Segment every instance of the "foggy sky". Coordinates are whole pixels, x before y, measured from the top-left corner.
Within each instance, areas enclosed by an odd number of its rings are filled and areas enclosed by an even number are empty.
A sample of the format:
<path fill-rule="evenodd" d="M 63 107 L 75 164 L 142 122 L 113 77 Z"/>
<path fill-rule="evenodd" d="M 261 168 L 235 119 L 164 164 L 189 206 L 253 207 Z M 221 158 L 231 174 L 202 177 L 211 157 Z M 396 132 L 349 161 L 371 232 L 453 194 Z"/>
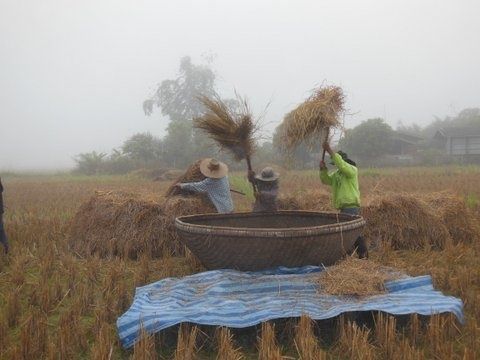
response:
<path fill-rule="evenodd" d="M 167 123 L 158 110 L 152 117 L 144 117 L 141 103 L 163 79 L 175 77 L 181 56 L 190 55 L 195 63 L 201 62 L 203 53 L 216 53 L 214 67 L 219 75 L 219 91 L 229 97 L 234 89 L 247 96 L 256 112 L 261 112 L 267 103 L 271 102 L 266 119 L 266 130 L 272 130 L 286 113 L 308 95 L 308 91 L 325 80 L 343 87 L 347 95 L 347 106 L 353 114 L 344 120 L 349 128 L 368 118 L 384 116 L 393 127 L 400 121 L 425 125 L 435 116 L 452 115 L 466 107 L 480 107 L 480 41 L 479 2 L 474 0 L 440 1 L 393 1 L 377 0 L 321 1 L 241 0 L 140 1 L 0 0 L 0 170 L 55 168 L 72 167 L 74 154 L 95 150 L 108 152 L 134 133 L 148 131 L 161 137 Z"/>

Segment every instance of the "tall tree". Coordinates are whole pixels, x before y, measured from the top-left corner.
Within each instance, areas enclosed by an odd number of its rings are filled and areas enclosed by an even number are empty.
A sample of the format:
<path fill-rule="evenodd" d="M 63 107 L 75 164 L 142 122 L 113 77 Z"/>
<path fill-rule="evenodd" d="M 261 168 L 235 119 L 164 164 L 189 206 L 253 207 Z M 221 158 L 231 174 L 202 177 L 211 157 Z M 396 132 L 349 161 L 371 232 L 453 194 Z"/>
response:
<path fill-rule="evenodd" d="M 160 108 L 163 115 L 169 118 L 170 122 L 167 128 L 167 134 L 164 140 L 165 148 L 165 157 L 170 164 L 179 167 L 185 166 L 196 157 L 212 155 L 215 149 L 205 136 L 192 128 L 192 120 L 202 114 L 204 107 L 198 99 L 199 95 L 213 96 L 215 92 L 215 82 L 216 76 L 209 63 L 205 65 L 196 65 L 192 63 L 191 58 L 187 56 L 181 59 L 177 78 L 162 81 L 151 98 L 144 101 L 143 106 L 144 111 L 147 116 L 152 114 L 155 106 Z"/>
<path fill-rule="evenodd" d="M 181 59 L 178 75 L 175 79 L 171 79 L 163 80 L 160 84 L 152 97 L 144 101 L 143 106 L 146 115 L 152 115 L 154 106 L 160 107 L 162 114 L 169 117 L 171 121 L 188 120 L 200 116 L 203 110 L 203 105 L 198 101 L 197 97 L 202 94 L 208 96 L 213 96 L 215 92 L 215 74 L 209 64 L 205 65 L 197 65 L 193 64 L 190 57 L 186 56 Z"/>

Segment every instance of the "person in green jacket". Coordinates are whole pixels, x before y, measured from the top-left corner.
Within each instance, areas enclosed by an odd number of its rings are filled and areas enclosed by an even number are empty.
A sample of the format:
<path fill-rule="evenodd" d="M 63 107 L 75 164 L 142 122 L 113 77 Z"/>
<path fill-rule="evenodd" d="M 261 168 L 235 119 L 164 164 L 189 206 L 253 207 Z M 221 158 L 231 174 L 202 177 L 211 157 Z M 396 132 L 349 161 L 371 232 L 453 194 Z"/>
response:
<path fill-rule="evenodd" d="M 347 154 L 341 151 L 335 153 L 331 148 L 329 142 L 324 142 L 323 147 L 326 152 L 328 152 L 332 160 L 332 164 L 336 166 L 337 170 L 330 174 L 324 161 L 320 160 L 320 178 L 323 183 L 332 187 L 333 206 L 343 214 L 354 215 L 360 215 L 360 194 L 358 180 L 358 170 L 355 162 L 348 158 Z M 355 245 L 359 258 L 368 258 L 368 249 L 367 244 L 362 235 L 356 240 Z"/>

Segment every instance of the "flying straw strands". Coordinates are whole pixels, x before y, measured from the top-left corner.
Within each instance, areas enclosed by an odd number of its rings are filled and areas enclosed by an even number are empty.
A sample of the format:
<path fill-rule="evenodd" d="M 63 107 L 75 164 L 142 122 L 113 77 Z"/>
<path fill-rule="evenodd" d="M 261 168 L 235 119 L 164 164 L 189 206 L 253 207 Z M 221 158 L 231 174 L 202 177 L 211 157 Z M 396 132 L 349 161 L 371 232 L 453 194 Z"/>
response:
<path fill-rule="evenodd" d="M 329 127 L 339 127 L 341 118 L 344 112 L 344 95 L 342 89 L 337 86 L 323 86 L 314 90 L 311 96 L 286 115 L 281 125 L 282 142 L 287 150 L 291 150 L 303 142 L 312 145 L 319 140 L 323 142 L 328 136 Z"/>
<path fill-rule="evenodd" d="M 238 97 L 238 108 L 228 105 L 217 96 L 210 98 L 206 96 L 200 96 L 199 99 L 205 107 L 206 111 L 204 115 L 198 118 L 194 119 L 194 126 L 206 132 L 210 138 L 214 140 L 222 149 L 230 151 L 237 161 L 246 160 L 250 170 L 251 168 L 250 159 L 255 150 L 256 142 L 255 134 L 257 130 L 257 125 L 253 120 L 250 110 L 246 101 Z"/>

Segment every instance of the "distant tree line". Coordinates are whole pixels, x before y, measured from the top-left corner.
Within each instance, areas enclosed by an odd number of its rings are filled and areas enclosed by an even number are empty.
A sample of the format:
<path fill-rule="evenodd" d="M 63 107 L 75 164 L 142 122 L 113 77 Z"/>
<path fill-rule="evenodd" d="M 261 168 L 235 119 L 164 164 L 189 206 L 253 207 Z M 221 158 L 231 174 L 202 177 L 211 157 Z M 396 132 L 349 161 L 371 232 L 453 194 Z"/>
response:
<path fill-rule="evenodd" d="M 201 94 L 209 96 L 216 94 L 216 75 L 210 63 L 199 65 L 193 64 L 190 57 L 183 57 L 180 62 L 179 70 L 176 78 L 163 80 L 151 96 L 143 102 L 143 110 L 147 116 L 153 115 L 156 108 L 160 109 L 162 115 L 169 120 L 165 136 L 161 138 L 148 133 L 138 133 L 131 136 L 118 148 L 114 149 L 108 154 L 94 151 L 77 155 L 74 159 L 76 163 L 75 172 L 88 175 L 103 174 L 124 174 L 141 168 L 184 168 L 198 158 L 215 156 L 226 161 L 234 168 L 243 166 L 232 161 L 228 155 L 219 153 L 217 146 L 202 133 L 192 127 L 192 119 L 202 115 L 203 107 L 197 97 Z M 432 163 L 442 151 L 438 144 L 432 139 L 437 130 L 443 127 L 458 126 L 480 126 L 480 108 L 463 109 L 456 117 L 436 118 L 428 125 L 423 128 L 415 124 L 406 126 L 400 123 L 395 130 L 381 118 L 368 119 L 352 129 L 346 129 L 337 146 L 365 165 L 382 165 L 382 160 L 395 152 L 394 145 L 395 136 L 399 133 L 412 135 L 421 139 L 418 144 L 421 163 Z M 282 149 L 280 135 L 277 127 L 271 140 L 262 142 L 258 147 L 253 159 L 254 164 L 259 167 L 269 164 L 277 164 L 284 167 L 301 169 L 315 167 L 318 161 L 318 155 L 321 151 L 320 145 L 313 149 L 301 144 L 293 153 L 284 153 Z M 235 105 L 235 99 L 223 99 L 231 105 Z"/>
<path fill-rule="evenodd" d="M 157 137 L 149 133 L 138 133 L 127 139 L 119 149 L 114 149 L 110 154 L 94 152 L 78 154 L 74 159 L 77 165 L 75 171 L 84 174 L 120 174 L 143 168 L 184 168 L 197 159 L 204 157 L 218 157 L 228 161 L 235 167 L 235 163 L 229 161 L 228 155 L 219 153 L 218 147 L 201 132 L 193 128 L 192 123 L 193 119 L 202 115 L 204 109 L 197 97 L 201 95 L 212 96 L 216 94 L 216 75 L 209 63 L 202 65 L 193 64 L 190 57 L 183 57 L 180 62 L 179 71 L 175 79 L 168 79 L 161 82 L 151 97 L 143 102 L 143 110 L 147 116 L 153 115 L 156 108 L 160 109 L 162 115 L 168 118 L 167 134 L 162 138 Z M 260 164 L 274 162 L 275 152 L 271 142 L 262 142 L 256 152 L 256 162 Z M 228 105 L 235 106 L 236 99 L 223 99 Z"/>
<path fill-rule="evenodd" d="M 477 128 L 480 130 L 480 108 L 468 108 L 461 111 L 457 116 L 443 118 L 445 119 L 436 118 L 429 124 L 423 128 L 415 124 L 407 126 L 401 123 L 394 129 L 381 118 L 369 119 L 363 122 L 354 128 L 346 130 L 344 135 L 338 143 L 338 147 L 355 157 L 365 164 L 370 166 L 389 165 L 395 164 L 392 161 L 388 162 L 387 159 L 393 155 L 397 155 L 398 150 L 395 146 L 395 140 L 404 135 L 410 135 L 416 137 L 416 142 L 414 145 L 415 152 L 411 156 L 415 164 L 430 165 L 451 162 L 455 159 L 448 158 L 445 154 L 444 143 L 438 141 L 434 137 L 438 130 L 444 128 L 457 127 Z"/>

